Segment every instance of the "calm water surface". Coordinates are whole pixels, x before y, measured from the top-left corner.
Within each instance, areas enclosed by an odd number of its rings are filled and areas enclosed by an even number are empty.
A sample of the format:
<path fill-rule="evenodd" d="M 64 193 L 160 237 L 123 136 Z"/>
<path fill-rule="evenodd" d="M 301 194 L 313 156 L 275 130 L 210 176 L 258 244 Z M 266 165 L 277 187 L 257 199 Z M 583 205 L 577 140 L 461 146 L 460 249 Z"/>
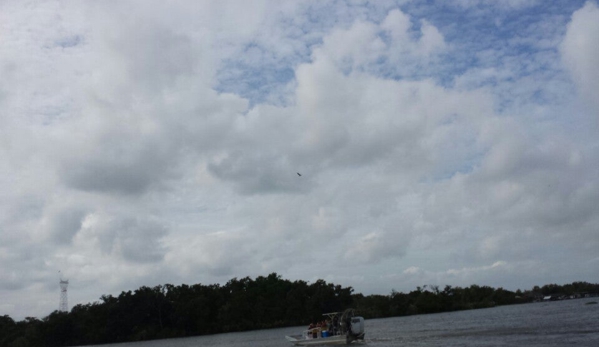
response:
<path fill-rule="evenodd" d="M 598 301 L 598 298 L 590 298 L 555 302 L 518 305 L 476 310 L 447 313 L 371 320 L 366 320 L 366 341 L 364 345 L 376 347 L 395 346 L 473 346 L 582 346 L 595 347 L 599 346 L 599 304 L 588 305 L 587 302 Z M 306 327 L 296 327 L 214 335 L 198 337 L 109 345 L 116 347 L 186 347 L 217 346 L 246 347 L 253 346 L 276 347 L 281 346 L 286 347 L 293 346 L 283 338 L 287 335 L 296 333 Z"/>

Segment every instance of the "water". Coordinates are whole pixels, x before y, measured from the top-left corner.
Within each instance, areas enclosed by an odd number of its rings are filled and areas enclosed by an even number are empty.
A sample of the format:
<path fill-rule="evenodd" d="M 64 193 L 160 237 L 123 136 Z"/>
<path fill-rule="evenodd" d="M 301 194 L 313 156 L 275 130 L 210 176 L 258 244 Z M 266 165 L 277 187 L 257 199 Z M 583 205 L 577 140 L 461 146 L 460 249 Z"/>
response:
<path fill-rule="evenodd" d="M 496 308 L 394 318 L 366 320 L 366 345 L 379 347 L 410 346 L 449 346 L 453 347 L 496 346 L 580 346 L 599 347 L 599 305 L 587 305 L 588 302 L 599 301 L 595 298 L 553 302 L 506 306 Z M 178 347 L 221 346 L 241 347 L 258 346 L 265 347 L 292 346 L 283 336 L 297 333 L 306 327 L 296 327 L 196 337 L 111 345 L 115 347 Z"/>
<path fill-rule="evenodd" d="M 368 345 L 379 346 L 566 346 L 570 345 L 599 347 L 599 305 L 586 305 L 591 299 L 576 300 L 497 307 L 497 308 L 387 319 L 383 320 L 370 320 L 366 329 L 371 339 Z"/>

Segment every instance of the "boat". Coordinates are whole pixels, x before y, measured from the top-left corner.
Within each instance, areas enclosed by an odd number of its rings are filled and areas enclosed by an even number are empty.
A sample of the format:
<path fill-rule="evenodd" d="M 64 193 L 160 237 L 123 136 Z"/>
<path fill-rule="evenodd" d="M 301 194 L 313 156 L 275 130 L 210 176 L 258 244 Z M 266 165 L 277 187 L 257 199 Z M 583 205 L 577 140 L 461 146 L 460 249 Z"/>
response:
<path fill-rule="evenodd" d="M 355 316 L 353 309 L 348 309 L 343 312 L 335 312 L 322 314 L 326 317 L 326 326 L 321 326 L 311 327 L 297 335 L 289 335 L 284 337 L 294 345 L 299 346 L 326 345 L 334 345 L 349 344 L 358 341 L 364 341 L 365 332 L 364 329 L 364 321 L 363 317 Z"/>

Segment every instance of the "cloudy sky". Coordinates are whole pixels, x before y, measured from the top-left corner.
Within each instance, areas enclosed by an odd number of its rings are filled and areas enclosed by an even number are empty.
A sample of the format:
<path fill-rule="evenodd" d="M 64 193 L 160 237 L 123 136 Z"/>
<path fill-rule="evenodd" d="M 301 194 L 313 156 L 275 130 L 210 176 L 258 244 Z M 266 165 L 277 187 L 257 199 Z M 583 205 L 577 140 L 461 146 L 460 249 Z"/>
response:
<path fill-rule="evenodd" d="M 287 280 L 324 280 L 367 294 L 388 294 L 393 290 L 406 292 L 426 284 L 462 286 L 477 284 L 516 290 L 550 283 L 599 282 L 599 7 L 596 1 L 475 0 L 435 1 L 8 1 L 0 4 L 0 315 L 44 317 L 59 307 L 59 270 L 69 281 L 69 306 L 97 301 L 101 295 L 161 284 L 226 283 L 229 279 L 277 273 Z"/>

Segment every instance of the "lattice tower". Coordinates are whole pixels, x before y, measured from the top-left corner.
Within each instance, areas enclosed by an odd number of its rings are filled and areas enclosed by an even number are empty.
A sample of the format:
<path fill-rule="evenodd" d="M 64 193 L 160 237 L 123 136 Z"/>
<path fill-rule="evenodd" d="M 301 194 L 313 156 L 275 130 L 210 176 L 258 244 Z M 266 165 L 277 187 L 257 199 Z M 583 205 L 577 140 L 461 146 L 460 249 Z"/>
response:
<path fill-rule="evenodd" d="M 68 303 L 67 288 L 69 283 L 68 280 L 64 280 L 60 279 L 60 286 L 61 290 L 59 307 L 59 311 L 62 312 L 68 312 Z"/>

